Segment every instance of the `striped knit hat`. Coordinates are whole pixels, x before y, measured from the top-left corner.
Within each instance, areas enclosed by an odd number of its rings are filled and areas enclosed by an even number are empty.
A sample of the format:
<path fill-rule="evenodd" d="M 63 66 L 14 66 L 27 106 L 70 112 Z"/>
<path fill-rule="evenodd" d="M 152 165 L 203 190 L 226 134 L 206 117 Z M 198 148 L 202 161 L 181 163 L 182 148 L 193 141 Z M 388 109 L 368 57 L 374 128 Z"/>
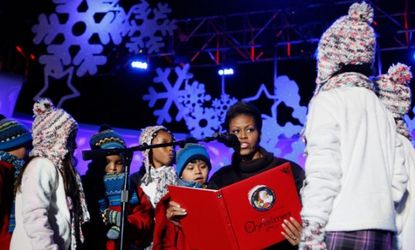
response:
<path fill-rule="evenodd" d="M 33 149 L 30 154 L 30 156 L 38 156 L 47 158 L 53 162 L 57 167 L 61 168 L 63 160 L 68 152 L 67 143 L 70 135 L 77 132 L 78 125 L 72 116 L 63 110 L 55 108 L 52 102 L 48 99 L 39 99 L 34 105 L 33 111 L 35 118 L 32 125 L 33 143 Z"/>
<path fill-rule="evenodd" d="M 375 33 L 373 29 L 370 25 L 373 21 L 373 10 L 371 6 L 364 2 L 360 3 L 355 3 L 349 7 L 348 15 L 341 17 L 332 24 L 324 33 L 319 41 L 317 55 L 317 70 L 318 70 L 316 82 L 318 87 L 323 84 L 335 73 L 339 71 L 344 65 L 354 65 L 373 64 L 375 56 L 375 50 L 376 44 Z"/>
<path fill-rule="evenodd" d="M 114 130 L 107 126 L 102 126 L 97 134 L 93 135 L 90 140 L 90 145 L 91 149 L 119 149 L 126 148 L 126 144 L 124 140 L 121 136 L 121 135 L 114 131 Z"/>
<path fill-rule="evenodd" d="M 412 74 L 409 67 L 407 65 L 400 63 L 395 64 L 397 65 L 393 65 L 388 69 L 388 73 L 380 76 L 376 82 L 378 89 L 378 94 L 381 101 L 386 105 L 387 109 L 391 111 L 394 117 L 397 124 L 397 128 L 398 132 L 405 136 L 409 138 L 409 132 L 404 122 L 403 117 L 409 111 L 411 104 L 411 90 L 409 86 L 409 83 L 412 78 Z"/>
<path fill-rule="evenodd" d="M 23 125 L 17 121 L 5 118 L 2 116 L 3 119 L 0 120 L 0 151 L 11 151 L 18 148 L 28 146 L 31 144 L 32 138 L 31 134 L 27 128 Z"/>

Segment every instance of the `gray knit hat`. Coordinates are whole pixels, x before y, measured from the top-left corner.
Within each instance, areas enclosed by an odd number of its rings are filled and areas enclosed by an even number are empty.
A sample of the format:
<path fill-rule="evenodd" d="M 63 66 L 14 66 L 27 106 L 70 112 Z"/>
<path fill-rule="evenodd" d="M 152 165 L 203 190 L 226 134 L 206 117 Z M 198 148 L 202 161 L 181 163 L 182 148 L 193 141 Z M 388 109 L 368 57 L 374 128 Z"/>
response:
<path fill-rule="evenodd" d="M 317 55 L 317 70 L 318 70 L 316 82 L 319 85 L 327 81 L 332 75 L 340 70 L 343 65 L 352 65 L 373 64 L 375 57 L 375 48 L 376 42 L 374 29 L 369 25 L 373 22 L 373 8 L 368 4 L 364 2 L 351 4 L 347 15 L 341 17 L 332 24 L 324 33 L 319 41 Z"/>

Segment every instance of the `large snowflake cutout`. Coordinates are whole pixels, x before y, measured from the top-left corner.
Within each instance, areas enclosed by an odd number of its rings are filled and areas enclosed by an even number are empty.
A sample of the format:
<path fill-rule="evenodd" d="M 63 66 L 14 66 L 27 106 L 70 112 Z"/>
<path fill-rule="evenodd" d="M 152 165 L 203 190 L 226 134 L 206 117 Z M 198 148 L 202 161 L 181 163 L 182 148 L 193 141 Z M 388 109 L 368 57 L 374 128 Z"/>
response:
<path fill-rule="evenodd" d="M 215 112 L 218 116 L 219 120 L 222 122 L 225 120 L 225 116 L 228 109 L 239 100 L 225 93 L 222 93 L 220 97 L 221 98 L 217 98 L 212 101 L 212 106 Z"/>
<path fill-rule="evenodd" d="M 193 113 L 196 107 L 202 107 L 205 102 L 211 100 L 211 96 L 205 93 L 205 86 L 197 81 L 194 81 L 190 84 L 186 84 L 185 89 L 179 97 L 179 100 L 183 106 L 185 114 L 187 115 Z"/>
<path fill-rule="evenodd" d="M 123 9 L 118 4 L 118 0 L 54 0 L 56 7 L 55 12 L 49 15 L 41 14 L 39 17 L 39 24 L 33 26 L 32 30 L 35 34 L 34 41 L 35 44 L 43 43 L 47 45 L 47 50 L 48 54 L 40 56 L 39 61 L 45 65 L 46 70 L 52 74 L 61 72 L 70 66 L 75 67 L 77 76 L 81 77 L 87 74 L 94 75 L 97 71 L 98 66 L 103 65 L 107 62 L 106 56 L 102 54 L 103 50 L 103 44 L 107 44 L 111 41 L 115 44 L 121 44 L 123 36 L 127 34 L 129 26 L 125 24 L 126 20 L 126 15 Z M 97 36 L 101 43 L 91 43 L 92 36 Z"/>
<path fill-rule="evenodd" d="M 193 113 L 186 117 L 186 124 L 190 130 L 193 136 L 197 138 L 202 138 L 208 136 L 210 136 L 216 132 L 220 130 L 221 123 L 214 109 L 210 108 L 205 108 L 198 106 L 196 106 Z"/>
<path fill-rule="evenodd" d="M 172 35 L 175 26 L 174 22 L 167 20 L 167 14 L 171 12 L 167 4 L 159 3 L 155 9 L 151 9 L 145 0 L 131 7 L 128 15 L 119 4 L 119 0 L 52 0 L 56 7 L 53 14 L 39 14 L 38 23 L 33 26 L 32 31 L 36 34 L 33 40 L 34 44 L 45 44 L 47 53 L 39 57 L 39 62 L 44 65 L 44 73 L 51 76 L 62 75 L 70 69 L 80 78 L 87 74 L 92 75 L 97 73 L 98 67 L 107 63 L 107 57 L 104 53 L 104 46 L 111 42 L 116 45 L 120 45 L 125 37 L 129 37 L 130 41 L 127 45 L 131 51 L 138 53 L 140 49 L 147 48 L 149 52 L 157 52 L 164 44 L 161 36 Z M 79 95 L 73 95 L 62 98 L 60 103 Z M 46 86 L 36 95 L 41 95 Z"/>
<path fill-rule="evenodd" d="M 148 101 L 151 108 L 155 106 L 156 102 L 160 100 L 165 100 L 162 108 L 154 110 L 154 114 L 157 118 L 157 123 L 161 125 L 164 121 L 168 122 L 172 122 L 172 118 L 170 114 L 173 104 L 177 109 L 177 113 L 175 119 L 177 122 L 183 119 L 185 112 L 183 105 L 180 100 L 182 99 L 181 97 L 185 94 L 185 90 L 181 87 L 185 84 L 183 84 L 194 76 L 189 72 L 190 65 L 186 64 L 183 68 L 179 67 L 180 66 L 175 67 L 175 72 L 177 77 L 175 83 L 170 83 L 169 76 L 170 78 L 171 69 L 167 68 L 165 69 L 157 68 L 156 70 L 157 76 L 152 80 L 156 83 L 162 84 L 164 88 L 163 92 L 158 92 L 152 87 L 149 88 L 149 94 L 143 96 L 143 100 Z"/>
<path fill-rule="evenodd" d="M 133 17 L 130 21 L 130 27 L 128 36 L 130 37 L 130 41 L 126 43 L 126 45 L 130 52 L 139 53 L 141 49 L 145 49 L 149 53 L 159 52 L 160 48 L 166 46 L 161 36 L 172 35 L 176 27 L 175 22 L 168 19 L 168 14 L 172 11 L 167 4 L 158 3 L 156 8 L 152 9 L 146 1 L 142 1 L 142 2 L 132 7 L 128 15 Z"/>
<path fill-rule="evenodd" d="M 177 111 L 175 119 L 177 121 L 184 119 L 187 126 L 192 136 L 200 138 L 206 136 L 210 136 L 214 133 L 220 131 L 220 126 L 224 119 L 224 115 L 229 107 L 238 100 L 226 94 L 222 94 L 220 99 L 215 99 L 211 103 L 211 96 L 206 93 L 204 84 L 196 80 L 192 81 L 193 76 L 189 71 L 191 65 L 187 64 L 183 68 L 175 67 L 175 74 L 176 80 L 172 83 L 169 81 L 173 78 L 171 69 L 167 68 L 166 69 L 158 68 L 156 70 L 157 76 L 152 80 L 157 84 L 162 84 L 163 90 L 158 92 L 153 86 L 148 89 L 149 93 L 143 96 L 144 100 L 149 102 L 149 108 L 155 107 L 158 102 L 163 102 L 162 107 L 154 111 L 154 115 L 157 116 L 157 123 L 160 124 L 164 122 L 171 122 L 174 107 Z"/>

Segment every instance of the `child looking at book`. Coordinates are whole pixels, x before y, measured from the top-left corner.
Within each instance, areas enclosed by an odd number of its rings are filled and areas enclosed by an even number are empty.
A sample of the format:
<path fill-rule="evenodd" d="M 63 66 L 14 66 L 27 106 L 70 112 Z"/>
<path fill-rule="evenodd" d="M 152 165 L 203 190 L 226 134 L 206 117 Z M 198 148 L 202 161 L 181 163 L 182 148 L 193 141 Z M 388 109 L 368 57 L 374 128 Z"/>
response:
<path fill-rule="evenodd" d="M 211 169 L 210 157 L 205 147 L 197 144 L 187 144 L 184 148 L 177 153 L 176 161 L 177 185 L 196 188 L 206 188 L 206 185 L 209 173 Z M 169 207 L 170 200 L 169 193 L 161 199 L 156 208 L 155 214 L 156 222 L 154 233 L 153 249 L 188 249 L 183 233 L 179 224 L 174 221 L 171 221 L 172 217 L 176 217 L 176 213 L 174 205 Z"/>

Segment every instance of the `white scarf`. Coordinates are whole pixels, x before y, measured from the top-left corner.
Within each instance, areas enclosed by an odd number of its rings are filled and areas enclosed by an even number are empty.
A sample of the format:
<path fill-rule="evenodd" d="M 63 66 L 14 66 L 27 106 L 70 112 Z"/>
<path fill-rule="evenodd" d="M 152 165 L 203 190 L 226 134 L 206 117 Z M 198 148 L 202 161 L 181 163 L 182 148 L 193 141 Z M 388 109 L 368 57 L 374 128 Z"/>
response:
<path fill-rule="evenodd" d="M 154 208 L 162 197 L 166 195 L 168 191 L 167 185 L 176 185 L 176 174 L 175 169 L 171 166 L 163 166 L 158 168 L 150 167 L 148 172 L 143 176 L 142 181 L 143 179 L 141 186 L 143 190 L 150 199 L 151 202 Z"/>

